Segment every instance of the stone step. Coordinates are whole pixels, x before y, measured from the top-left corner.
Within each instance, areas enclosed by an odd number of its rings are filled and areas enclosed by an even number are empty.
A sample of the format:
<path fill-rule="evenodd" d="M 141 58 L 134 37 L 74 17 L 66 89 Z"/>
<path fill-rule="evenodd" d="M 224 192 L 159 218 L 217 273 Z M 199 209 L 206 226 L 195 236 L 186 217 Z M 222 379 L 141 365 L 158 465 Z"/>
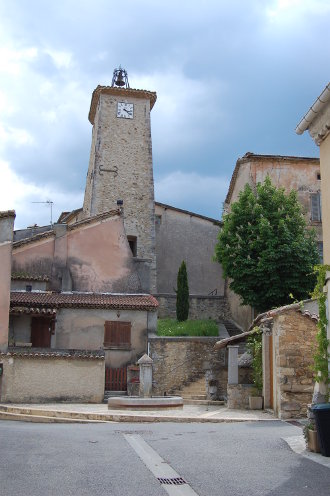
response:
<path fill-rule="evenodd" d="M 181 395 L 184 400 L 186 399 L 199 400 L 205 400 L 207 399 L 206 394 L 199 394 L 201 395 L 195 394 L 183 394 Z"/>
<path fill-rule="evenodd" d="M 108 422 L 112 420 L 106 414 L 102 414 L 86 412 L 79 412 L 60 410 L 60 405 L 58 406 L 59 410 L 49 410 L 40 408 L 18 407 L 17 406 L 1 405 L 0 408 L 0 419 L 15 420 L 22 420 L 34 422 L 72 422 L 84 423 L 89 422 L 93 423 L 102 422 Z"/>
<path fill-rule="evenodd" d="M 93 420 L 81 418 L 82 419 L 75 418 L 44 415 L 29 414 L 6 412 L 0 411 L 0 420 L 5 420 L 20 421 L 40 423 L 103 423 L 106 421 L 98 420 Z"/>
<path fill-rule="evenodd" d="M 225 405 L 225 401 L 221 400 L 198 400 L 185 398 L 183 399 L 184 405 L 200 405 L 217 406 L 221 406 Z"/>

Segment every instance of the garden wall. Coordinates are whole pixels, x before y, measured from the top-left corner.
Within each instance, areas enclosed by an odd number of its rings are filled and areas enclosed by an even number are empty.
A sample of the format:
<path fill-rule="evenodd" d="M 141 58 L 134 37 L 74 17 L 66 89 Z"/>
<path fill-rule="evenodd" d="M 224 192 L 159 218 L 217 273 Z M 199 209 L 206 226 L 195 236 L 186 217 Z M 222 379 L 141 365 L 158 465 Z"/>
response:
<path fill-rule="evenodd" d="M 229 309 L 228 310 L 227 299 L 223 296 L 215 296 L 193 295 L 189 295 L 189 319 L 209 319 L 221 320 L 225 318 L 230 318 Z M 165 318 L 167 317 L 176 318 L 176 294 L 157 294 L 153 296 L 157 298 L 159 304 L 158 313 L 159 318 Z"/>
<path fill-rule="evenodd" d="M 310 317 L 310 313 L 302 314 L 300 310 L 287 308 L 288 310 L 274 316 L 273 325 L 274 375 L 274 409 L 278 417 L 283 419 L 301 417 L 305 417 L 307 413 L 307 406 L 312 400 L 314 384 L 313 375 L 313 349 L 315 349 L 317 329 L 316 322 Z"/>
<path fill-rule="evenodd" d="M 103 352 L 65 351 L 52 351 L 30 352 L 26 350 L 22 352 L 14 352 L 0 353 L 0 361 L 3 365 L 3 374 L 0 378 L 0 402 L 11 403 L 36 403 L 62 401 L 93 403 L 98 403 L 103 401 L 104 396 L 105 364 Z"/>

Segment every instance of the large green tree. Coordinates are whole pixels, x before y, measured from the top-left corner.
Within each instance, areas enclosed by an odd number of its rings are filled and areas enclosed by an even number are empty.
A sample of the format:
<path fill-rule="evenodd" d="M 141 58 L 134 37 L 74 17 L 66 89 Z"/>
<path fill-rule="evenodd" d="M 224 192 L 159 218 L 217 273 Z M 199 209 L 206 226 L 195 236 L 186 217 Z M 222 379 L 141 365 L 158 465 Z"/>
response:
<path fill-rule="evenodd" d="M 318 254 L 314 231 L 307 228 L 300 204 L 297 199 L 296 192 L 292 191 L 288 194 L 282 189 L 276 189 L 268 176 L 263 184 L 259 183 L 254 191 L 248 184 L 240 194 L 237 202 L 232 204 L 230 213 L 224 216 L 223 225 L 219 235 L 215 250 L 215 257 L 222 266 L 225 276 L 231 279 L 230 288 L 241 297 L 243 304 L 250 305 L 260 312 L 285 304 L 292 302 L 292 298 L 299 300 L 307 298 L 315 285 L 315 275 L 312 267 L 319 262 Z"/>
<path fill-rule="evenodd" d="M 177 281 L 177 289 L 176 294 L 177 292 L 176 303 L 176 315 L 178 321 L 184 321 L 188 319 L 189 309 L 189 294 L 188 279 L 187 274 L 186 265 L 184 261 L 182 261 L 181 265 L 178 272 Z"/>

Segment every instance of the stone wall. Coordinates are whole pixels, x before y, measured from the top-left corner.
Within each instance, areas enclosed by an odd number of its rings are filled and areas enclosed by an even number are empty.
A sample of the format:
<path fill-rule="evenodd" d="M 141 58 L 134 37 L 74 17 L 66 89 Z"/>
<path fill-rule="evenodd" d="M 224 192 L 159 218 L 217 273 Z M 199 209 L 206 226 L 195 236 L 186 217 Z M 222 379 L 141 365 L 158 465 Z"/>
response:
<path fill-rule="evenodd" d="M 230 317 L 226 299 L 222 296 L 189 295 L 189 319 L 207 319 L 209 318 L 219 320 Z M 153 296 L 157 298 L 159 304 L 158 313 L 159 318 L 165 318 L 167 317 L 176 318 L 176 294 L 157 294 Z"/>
<path fill-rule="evenodd" d="M 56 352 L 32 353 L 25 350 L 24 353 L 14 353 L 0 354 L 0 361 L 3 365 L 3 374 L 0 378 L 0 401 L 7 403 L 31 403 L 63 401 L 91 403 L 98 403 L 103 401 L 104 394 L 105 366 L 104 356 L 97 356 L 90 353 L 79 353 L 74 356 L 67 352 L 60 353 Z"/>
<path fill-rule="evenodd" d="M 93 126 L 93 135 L 90 159 L 86 182 L 85 196 L 83 210 L 86 217 L 117 208 L 117 200 L 123 200 L 123 212 L 126 235 L 136 238 L 136 258 L 145 260 L 143 278 L 148 284 L 142 288 L 146 292 L 156 291 L 156 265 L 155 242 L 154 207 L 154 192 L 150 119 L 151 99 L 156 99 L 156 94 L 128 89 L 122 89 L 106 87 L 98 87 L 93 93 L 91 109 L 95 107 L 95 116 L 89 118 Z M 118 103 L 124 101 L 134 105 L 133 119 L 117 118 Z M 147 266 L 149 275 L 144 274 Z"/>
<path fill-rule="evenodd" d="M 155 206 L 156 222 L 156 248 L 157 270 L 157 293 L 169 293 L 174 294 L 177 284 L 177 278 L 178 270 L 183 260 L 186 262 L 190 293 L 208 295 L 214 290 L 214 294 L 224 296 L 224 282 L 221 265 L 213 260 L 214 251 L 220 227 L 220 222 L 216 220 L 156 202 Z"/>
<path fill-rule="evenodd" d="M 217 337 L 212 338 L 208 337 L 149 337 L 149 355 L 153 361 L 153 394 L 162 395 L 166 392 L 168 394 L 196 379 L 205 375 L 206 381 L 206 386 L 209 398 L 214 399 L 222 398 L 226 396 L 227 375 L 227 362 L 225 350 L 214 350 L 214 345 L 218 339 Z"/>
<path fill-rule="evenodd" d="M 314 385 L 312 368 L 313 364 L 313 348 L 315 347 L 317 330 L 316 322 L 308 316 L 304 315 L 298 309 L 292 309 L 274 316 L 273 331 L 274 369 L 274 376 L 273 380 L 274 388 L 274 410 L 278 417 L 284 419 L 290 418 L 305 417 L 307 412 L 307 405 L 312 402 L 313 389 Z"/>
<path fill-rule="evenodd" d="M 254 388 L 253 384 L 237 384 L 233 385 L 228 383 L 227 388 L 227 407 L 231 409 L 249 409 L 249 398 Z"/>

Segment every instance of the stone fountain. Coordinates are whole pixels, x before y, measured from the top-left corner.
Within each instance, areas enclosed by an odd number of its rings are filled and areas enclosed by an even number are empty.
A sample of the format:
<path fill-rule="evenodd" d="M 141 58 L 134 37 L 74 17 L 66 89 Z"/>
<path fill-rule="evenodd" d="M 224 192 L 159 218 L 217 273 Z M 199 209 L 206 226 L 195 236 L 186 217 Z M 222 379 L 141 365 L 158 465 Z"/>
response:
<path fill-rule="evenodd" d="M 108 400 L 108 409 L 125 409 L 144 410 L 146 409 L 183 408 L 183 399 L 178 396 L 152 396 L 152 366 L 153 360 L 145 353 L 138 362 L 139 366 L 140 383 L 139 386 L 139 396 L 126 396 L 110 397 Z"/>

